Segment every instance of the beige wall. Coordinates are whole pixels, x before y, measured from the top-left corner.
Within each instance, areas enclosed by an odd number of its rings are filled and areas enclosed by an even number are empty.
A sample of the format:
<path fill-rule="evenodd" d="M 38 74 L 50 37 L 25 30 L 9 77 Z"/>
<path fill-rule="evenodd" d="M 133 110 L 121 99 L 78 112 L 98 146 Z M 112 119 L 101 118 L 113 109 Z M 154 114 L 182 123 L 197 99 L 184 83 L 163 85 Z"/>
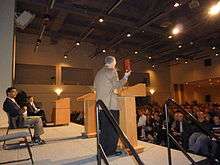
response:
<path fill-rule="evenodd" d="M 68 60 L 64 60 L 63 56 L 66 49 L 70 47 L 70 45 L 73 41 L 64 40 L 60 40 L 57 45 L 50 45 L 49 39 L 45 36 L 39 48 L 39 52 L 35 54 L 33 51 L 34 44 L 38 36 L 28 34 L 18 33 L 17 38 L 17 44 L 16 63 L 21 64 L 51 65 L 55 66 L 56 65 L 68 66 L 76 68 L 88 68 L 93 69 L 95 73 L 96 71 L 103 66 L 104 56 L 98 55 L 100 56 L 92 60 L 87 56 L 94 54 L 95 49 L 93 45 L 86 43 L 82 43 L 80 46 L 73 50 L 71 57 L 68 58 Z M 162 66 L 158 69 L 154 70 L 150 67 L 144 63 L 138 63 L 133 66 L 135 72 L 141 72 L 150 74 L 151 83 L 149 88 L 154 88 L 156 91 L 153 99 L 161 103 L 170 96 L 170 71 L 167 65 Z M 35 95 L 42 101 L 46 109 L 51 109 L 51 105 L 46 105 L 50 102 L 56 99 L 56 95 L 51 91 L 52 86 L 38 86 L 19 84 L 18 88 L 25 90 L 29 93 L 27 94 Z M 79 94 L 83 94 L 89 88 L 87 86 L 77 89 L 73 86 L 74 87 L 67 86 L 68 94 L 63 94 L 72 97 L 72 110 L 78 109 L 81 105 L 81 110 L 83 109 L 82 104 L 78 104 L 74 100 Z M 38 93 L 42 90 L 42 94 Z M 83 92 L 79 91 L 83 89 Z M 48 113 L 50 117 L 50 113 L 48 112 Z"/>
<path fill-rule="evenodd" d="M 214 103 L 220 103 L 220 96 L 219 92 L 220 90 L 220 86 L 216 86 L 210 85 L 211 86 L 201 87 L 197 87 L 185 86 L 185 91 L 184 95 L 185 101 L 190 102 L 194 100 L 196 100 L 200 103 L 204 103 L 205 101 L 205 96 L 207 95 L 211 95 L 211 101 Z"/>
<path fill-rule="evenodd" d="M 163 104 L 165 100 L 169 98 L 171 96 L 170 83 L 170 69 L 168 65 L 166 64 L 164 64 L 155 69 L 154 69 L 150 66 L 148 64 L 140 63 L 136 63 L 138 64 L 134 64 L 134 68 L 138 71 L 149 73 L 150 77 L 150 84 L 147 88 L 147 94 L 150 95 L 151 95 L 149 91 L 151 89 L 155 89 L 155 93 L 153 95 L 153 100 L 158 102 L 161 104 Z"/>
<path fill-rule="evenodd" d="M 195 61 L 194 62 L 190 62 L 187 64 L 180 64 L 171 66 L 171 80 L 172 84 L 179 84 L 187 82 L 191 82 L 194 81 L 207 79 L 211 78 L 220 77 L 220 57 L 213 57 L 212 60 L 212 66 L 206 67 L 204 65 L 204 59 Z"/>
<path fill-rule="evenodd" d="M 21 64 L 26 64 L 47 65 L 57 66 L 56 65 L 68 66 L 76 68 L 100 68 L 103 62 L 103 58 L 97 58 L 93 60 L 89 60 L 91 59 L 87 57 L 94 54 L 95 50 L 95 49 L 94 45 L 87 43 L 83 43 L 72 51 L 71 55 L 69 55 L 68 59 L 64 59 L 64 52 L 70 48 L 73 42 L 74 41 L 60 39 L 60 40 L 57 45 L 52 45 L 50 44 L 50 40 L 48 37 L 44 37 L 40 46 L 39 49 L 38 53 L 34 53 L 34 49 L 35 43 L 38 37 L 37 35 L 33 35 L 22 33 L 17 33 L 17 38 L 16 59 L 16 63 Z"/>
<path fill-rule="evenodd" d="M 183 84 L 187 82 L 197 81 L 202 80 L 207 80 L 207 79 L 220 77 L 220 58 L 218 57 L 213 57 L 212 60 L 212 66 L 206 67 L 204 65 L 204 59 L 199 60 L 192 62 L 187 63 L 189 64 L 180 64 L 172 66 L 171 67 L 171 86 L 173 86 L 173 84 Z M 219 87 L 214 86 L 198 87 L 196 88 L 185 85 L 184 96 L 185 101 L 192 102 L 190 101 L 196 100 L 200 102 L 204 102 L 204 99 L 205 95 L 210 94 L 213 102 L 220 102 L 220 95 L 218 91 Z"/>

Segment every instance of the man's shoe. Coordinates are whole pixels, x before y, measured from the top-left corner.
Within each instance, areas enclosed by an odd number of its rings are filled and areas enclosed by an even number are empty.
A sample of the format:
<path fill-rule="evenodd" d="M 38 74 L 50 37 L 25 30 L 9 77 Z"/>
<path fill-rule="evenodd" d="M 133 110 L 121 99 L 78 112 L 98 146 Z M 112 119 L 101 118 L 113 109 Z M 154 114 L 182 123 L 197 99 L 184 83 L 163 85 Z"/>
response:
<path fill-rule="evenodd" d="M 115 156 L 120 156 L 124 153 L 121 151 L 114 151 L 116 152 L 112 155 Z"/>
<path fill-rule="evenodd" d="M 34 138 L 33 141 L 34 143 L 39 145 L 44 144 L 46 144 L 46 142 L 40 138 Z"/>

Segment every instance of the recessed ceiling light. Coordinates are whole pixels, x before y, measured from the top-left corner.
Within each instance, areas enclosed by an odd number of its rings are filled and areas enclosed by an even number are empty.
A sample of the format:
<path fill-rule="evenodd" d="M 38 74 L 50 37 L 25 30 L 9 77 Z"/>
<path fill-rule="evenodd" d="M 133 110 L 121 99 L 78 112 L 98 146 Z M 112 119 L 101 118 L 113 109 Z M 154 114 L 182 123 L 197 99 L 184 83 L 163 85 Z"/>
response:
<path fill-rule="evenodd" d="M 81 44 L 78 42 L 75 44 L 78 46 Z"/>
<path fill-rule="evenodd" d="M 176 57 L 176 61 L 180 60 L 178 59 L 180 58 Z"/>
<path fill-rule="evenodd" d="M 176 25 L 172 30 L 172 34 L 175 35 L 176 35 L 182 32 L 183 28 L 184 27 L 180 24 Z"/>
<path fill-rule="evenodd" d="M 151 55 L 150 57 L 149 55 L 148 59 L 152 59 Z"/>
<path fill-rule="evenodd" d="M 101 51 L 104 53 L 107 51 L 104 49 Z"/>
<path fill-rule="evenodd" d="M 185 61 L 185 64 L 189 63 L 187 62 L 189 61 Z"/>
<path fill-rule="evenodd" d="M 98 20 L 100 23 L 104 22 L 104 20 L 105 19 L 101 18 Z"/>
<path fill-rule="evenodd" d="M 179 7 L 180 5 L 181 4 L 176 2 L 174 5 L 174 7 Z"/>
<path fill-rule="evenodd" d="M 155 66 L 156 65 L 152 65 L 153 69 Z"/>
<path fill-rule="evenodd" d="M 128 32 L 127 37 L 131 37 L 131 34 L 129 33 Z"/>
<path fill-rule="evenodd" d="M 214 55 L 218 56 L 220 54 L 217 53 Z"/>
<path fill-rule="evenodd" d="M 66 55 L 64 55 L 64 59 L 67 59 L 69 57 Z"/>
<path fill-rule="evenodd" d="M 214 50 L 217 48 L 214 46 L 211 48 Z"/>
<path fill-rule="evenodd" d="M 182 45 L 178 45 L 178 48 L 182 48 Z"/>
<path fill-rule="evenodd" d="M 167 37 L 170 39 L 174 37 L 171 35 Z"/>
<path fill-rule="evenodd" d="M 138 51 L 133 52 L 136 54 L 138 54 Z"/>

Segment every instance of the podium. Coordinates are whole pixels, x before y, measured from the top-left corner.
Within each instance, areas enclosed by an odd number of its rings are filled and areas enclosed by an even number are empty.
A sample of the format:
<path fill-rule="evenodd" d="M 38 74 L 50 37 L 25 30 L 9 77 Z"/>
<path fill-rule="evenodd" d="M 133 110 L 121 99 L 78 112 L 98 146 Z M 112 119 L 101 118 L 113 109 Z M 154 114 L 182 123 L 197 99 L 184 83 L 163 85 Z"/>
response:
<path fill-rule="evenodd" d="M 55 101 L 55 107 L 53 111 L 53 117 L 54 125 L 65 125 L 70 123 L 70 98 L 62 98 Z"/>
<path fill-rule="evenodd" d="M 136 108 L 135 97 L 140 96 L 146 96 L 146 88 L 145 84 L 139 84 L 129 87 L 124 87 L 123 89 L 119 90 L 118 105 L 120 110 L 120 127 L 124 132 L 135 149 L 138 153 L 143 152 L 144 147 L 142 146 L 138 146 L 137 134 L 136 113 Z M 96 97 L 95 93 L 89 93 L 87 94 L 77 98 L 77 101 L 84 101 L 84 113 L 85 133 L 86 137 L 95 137 L 96 135 L 96 108 L 95 110 Z M 123 148 L 121 143 L 120 142 L 118 147 Z"/>
<path fill-rule="evenodd" d="M 146 88 L 145 84 L 140 83 L 130 87 L 126 87 L 119 91 L 118 104 L 120 111 L 120 127 L 127 136 L 130 142 L 136 151 L 139 153 L 143 152 L 144 148 L 143 146 L 139 146 L 138 143 L 137 137 L 136 110 L 136 106 L 135 97 L 140 96 L 146 96 Z M 123 147 L 121 143 L 119 143 L 119 147 L 123 149 Z"/>
<path fill-rule="evenodd" d="M 91 92 L 92 93 L 89 93 L 77 98 L 77 101 L 83 101 L 84 103 L 84 120 L 85 132 L 82 133 L 82 135 L 87 137 L 89 138 L 96 137 L 96 106 L 95 108 L 96 100 L 96 94 Z"/>

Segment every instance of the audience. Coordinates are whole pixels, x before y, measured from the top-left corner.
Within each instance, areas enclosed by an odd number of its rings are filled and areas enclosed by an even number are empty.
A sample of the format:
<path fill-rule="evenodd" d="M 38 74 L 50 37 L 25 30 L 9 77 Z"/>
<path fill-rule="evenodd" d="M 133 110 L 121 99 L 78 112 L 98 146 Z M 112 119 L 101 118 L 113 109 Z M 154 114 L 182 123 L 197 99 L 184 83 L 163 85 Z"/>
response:
<path fill-rule="evenodd" d="M 190 151 L 196 154 L 202 155 L 215 158 L 219 158 L 220 154 L 220 142 L 214 138 L 212 139 L 201 131 L 200 129 L 189 120 L 186 117 L 176 106 L 169 107 L 170 117 L 170 131 L 176 140 L 181 144 L 183 148 L 190 152 Z M 138 134 L 139 139 L 145 141 L 161 145 L 166 145 L 166 134 L 165 119 L 163 111 L 163 107 L 160 107 L 157 103 L 153 103 L 137 109 L 138 123 L 138 131 L 141 125 L 142 130 L 146 131 Z M 187 112 L 191 113 L 206 130 L 213 132 L 216 136 L 220 138 L 220 105 L 216 104 L 198 104 L 196 101 L 191 104 L 187 103 L 181 105 Z M 140 126 L 140 121 L 146 121 L 146 123 L 142 123 Z M 172 147 L 176 148 L 174 144 L 171 144 Z M 143 120 L 143 115 L 145 116 L 145 120 Z"/>

